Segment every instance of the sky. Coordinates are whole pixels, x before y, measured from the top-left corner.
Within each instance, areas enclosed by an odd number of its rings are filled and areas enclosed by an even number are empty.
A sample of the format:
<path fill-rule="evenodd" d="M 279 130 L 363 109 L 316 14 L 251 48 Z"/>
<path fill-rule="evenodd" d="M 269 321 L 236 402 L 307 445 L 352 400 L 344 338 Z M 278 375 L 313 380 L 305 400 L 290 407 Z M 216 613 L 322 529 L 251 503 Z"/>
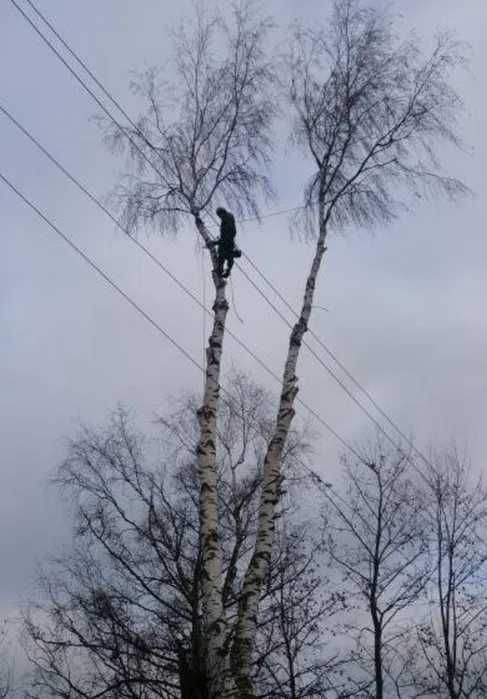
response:
<path fill-rule="evenodd" d="M 487 119 L 484 72 L 486 62 L 487 4 L 484 0 L 397 0 L 405 27 L 413 27 L 428 41 L 438 29 L 450 28 L 471 45 L 471 68 L 457 79 L 467 107 L 461 121 L 466 150 L 442 153 L 446 170 L 465 181 L 475 194 L 458 203 L 422 201 L 389 227 L 371 232 L 351 230 L 331 239 L 317 291 L 316 306 L 311 327 L 423 451 L 455 440 L 469 452 L 475 470 L 485 471 L 487 380 L 487 323 L 485 310 L 487 243 L 483 205 L 486 193 Z M 202 375 L 92 271 L 0 181 L 1 250 L 0 259 L 0 561 L 0 614 L 13 617 L 35 588 L 36 565 L 69 538 L 69 523 L 60 497 L 48 484 L 80 422 L 101 425 L 118 402 L 132 407 L 140 424 L 150 430 L 155 413 L 164 411 L 181 390 L 201 391 Z M 202 362 L 203 340 L 209 329 L 201 311 L 0 114 L 0 170 L 192 355 Z M 0 102 L 100 198 L 108 196 L 124 164 L 107 152 L 94 119 L 97 107 L 20 16 L 9 0 L 0 4 Z M 153 65 L 170 66 L 169 27 L 192 11 L 190 2 L 109 0 L 69 3 L 58 0 L 39 0 L 38 5 L 122 104 L 135 116 L 138 108 L 128 88 L 132 71 Z M 294 306 L 298 306 L 313 249 L 290 231 L 286 215 L 239 225 L 239 244 Z M 229 327 L 280 375 L 289 335 L 286 328 L 237 270 L 232 276 L 234 309 L 229 312 Z M 305 350 L 299 364 L 300 396 L 352 444 L 370 435 L 372 425 Z M 176 236 L 143 238 L 143 242 L 203 301 L 210 299 L 209 268 L 190 229 Z M 302 202 L 302 176 L 309 171 L 301 155 L 286 145 L 276 157 L 274 182 L 279 196 L 267 205 L 269 211 L 295 206 Z M 328 481 L 337 477 L 340 446 L 321 426 L 312 466 Z M 228 337 L 225 346 L 224 371 L 238 365 L 275 392 L 276 384 Z M 283 28 L 297 15 L 295 2 L 268 0 L 263 4 Z M 304 0 L 299 5 L 300 17 L 310 22 L 326 17 L 326 3 Z M 311 419 L 300 409 L 298 419 Z"/>

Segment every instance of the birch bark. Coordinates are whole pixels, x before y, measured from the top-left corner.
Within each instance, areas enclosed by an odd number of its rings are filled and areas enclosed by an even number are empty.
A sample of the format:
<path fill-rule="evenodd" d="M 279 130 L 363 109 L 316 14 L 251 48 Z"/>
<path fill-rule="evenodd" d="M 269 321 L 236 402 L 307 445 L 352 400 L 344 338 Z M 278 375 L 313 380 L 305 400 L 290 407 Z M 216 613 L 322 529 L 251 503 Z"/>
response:
<path fill-rule="evenodd" d="M 216 426 L 220 384 L 221 361 L 226 318 L 228 310 L 228 304 L 226 298 L 226 282 L 217 273 L 217 256 L 214 248 L 209 246 L 213 269 L 212 275 L 215 287 L 214 315 L 213 324 L 206 351 L 206 375 L 203 402 L 197 413 L 200 430 L 200 436 L 197 448 L 197 462 L 200 485 L 199 507 L 202 568 L 201 580 L 202 588 L 203 630 L 206 647 L 206 671 L 210 697 L 215 699 L 222 696 L 226 672 L 224 647 L 226 636 L 226 624 L 222 599 L 222 554 L 219 531 L 216 455 Z M 204 224 L 199 217 L 195 218 L 198 231 L 207 245 L 211 242 L 211 238 Z"/>
<path fill-rule="evenodd" d="M 279 501 L 282 478 L 281 469 L 282 455 L 294 414 L 294 402 L 298 392 L 296 368 L 303 337 L 307 330 L 313 304 L 316 281 L 326 248 L 325 243 L 327 232 L 325 219 L 320 215 L 320 229 L 314 257 L 306 284 L 300 316 L 291 333 L 287 357 L 285 365 L 276 425 L 265 456 L 263 480 L 255 548 L 244 578 L 234 638 L 231 651 L 231 669 L 239 699 L 255 699 L 251 674 L 252 647 L 257 629 L 257 617 L 263 585 L 268 575 L 274 536 L 276 507 Z"/>

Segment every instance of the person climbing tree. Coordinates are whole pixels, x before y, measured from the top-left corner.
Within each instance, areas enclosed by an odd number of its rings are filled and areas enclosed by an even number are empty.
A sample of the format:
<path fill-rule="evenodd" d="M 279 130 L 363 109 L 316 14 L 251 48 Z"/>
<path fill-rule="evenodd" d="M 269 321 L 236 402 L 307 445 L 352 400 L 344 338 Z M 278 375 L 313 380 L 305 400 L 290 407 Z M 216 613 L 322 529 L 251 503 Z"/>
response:
<path fill-rule="evenodd" d="M 241 257 L 241 251 L 235 245 L 236 230 L 235 219 L 232 213 L 222 207 L 218 207 L 215 212 L 221 221 L 220 230 L 220 238 L 212 242 L 211 245 L 218 245 L 218 260 L 217 271 L 218 275 L 225 278 L 229 277 L 235 258 Z M 225 260 L 227 264 L 225 271 L 224 269 Z"/>

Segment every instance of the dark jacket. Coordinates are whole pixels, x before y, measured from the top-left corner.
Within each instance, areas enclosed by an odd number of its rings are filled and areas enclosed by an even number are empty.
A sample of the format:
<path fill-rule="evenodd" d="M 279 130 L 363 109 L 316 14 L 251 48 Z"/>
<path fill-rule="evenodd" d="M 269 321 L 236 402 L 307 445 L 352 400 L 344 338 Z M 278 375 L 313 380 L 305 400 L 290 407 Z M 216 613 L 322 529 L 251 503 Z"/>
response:
<path fill-rule="evenodd" d="M 225 211 L 221 216 L 220 235 L 219 245 L 226 250 L 231 251 L 234 247 L 234 242 L 236 235 L 236 228 L 234 216 L 229 212 Z"/>

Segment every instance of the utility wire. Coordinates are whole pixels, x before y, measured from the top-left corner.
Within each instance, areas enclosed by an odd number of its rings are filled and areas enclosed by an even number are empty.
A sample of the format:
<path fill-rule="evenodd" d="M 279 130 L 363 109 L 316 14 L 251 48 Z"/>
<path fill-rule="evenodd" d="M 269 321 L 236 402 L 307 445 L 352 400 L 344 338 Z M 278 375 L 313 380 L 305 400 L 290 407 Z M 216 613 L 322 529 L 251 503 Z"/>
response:
<path fill-rule="evenodd" d="M 301 205 L 293 207 L 275 211 L 271 211 L 265 214 L 262 214 L 258 216 L 247 217 L 239 219 L 239 222 L 259 221 L 262 219 L 278 216 L 297 211 L 306 209 L 306 205 Z"/>
<path fill-rule="evenodd" d="M 326 363 L 307 341 L 303 339 L 302 344 L 313 357 L 349 397 L 362 412 L 366 415 L 376 428 L 396 449 L 401 449 L 397 443 L 388 433 L 373 415 L 359 400 L 351 391 L 338 375 Z M 282 321 L 286 324 L 289 329 L 293 329 L 293 325 L 254 281 L 240 265 L 239 270 L 260 295 L 274 311 Z M 298 319 L 300 315 L 294 312 Z"/>
<path fill-rule="evenodd" d="M 0 171 L 0 179 L 31 209 L 68 245 L 95 271 L 102 277 L 104 281 L 116 291 L 120 295 L 160 333 L 190 361 L 195 366 L 202 371 L 206 371 L 191 355 L 187 350 L 175 340 L 147 313 L 85 253 L 66 235 L 30 200 L 6 177 Z"/>
<path fill-rule="evenodd" d="M 214 317 L 212 311 L 175 275 L 171 272 L 167 266 L 142 243 L 131 235 L 129 231 L 94 194 L 90 191 L 73 175 L 24 127 L 13 116 L 7 109 L 0 104 L 0 112 L 4 114 L 63 174 L 103 212 L 104 212 L 126 237 L 146 255 L 195 303 L 210 317 Z M 234 333 L 226 327 L 227 334 L 241 347 L 263 368 L 275 379 L 281 384 L 280 378 Z"/>
<path fill-rule="evenodd" d="M 366 397 L 379 413 L 412 449 L 426 461 L 428 461 L 414 445 L 412 441 L 389 415 L 385 412 L 367 389 L 354 376 L 341 361 L 339 358 L 312 328 L 308 328 L 308 332 L 313 338 L 342 371 L 347 377 Z M 243 255 L 247 260 L 251 266 L 292 314 L 298 319 L 300 315 L 270 280 L 262 272 L 251 258 L 244 251 Z"/>
<path fill-rule="evenodd" d="M 59 33 L 53 25 L 41 11 L 36 6 L 31 0 L 25 0 L 36 14 L 47 26 L 56 37 L 62 45 L 86 72 L 97 86 L 116 108 L 122 113 L 125 118 L 136 131 L 140 133 L 138 125 L 132 120 L 130 116 L 114 98 L 79 55 L 75 52 Z M 16 2 L 12 3 L 21 11 L 24 17 L 27 17 L 18 6 Z M 44 35 L 39 34 L 44 40 Z M 31 26 L 36 26 L 31 23 Z"/>
<path fill-rule="evenodd" d="M 63 64 L 112 121 L 121 132 L 125 135 L 132 145 L 161 178 L 165 179 L 162 174 L 126 130 L 103 104 L 94 93 L 23 10 L 15 0 L 10 1 Z M 26 1 L 39 18 L 43 21 L 69 53 L 88 74 L 99 88 L 111 102 L 123 115 L 150 148 L 154 148 L 122 106 L 105 87 L 87 65 L 63 38 L 51 23 L 35 5 L 31 0 Z M 343 364 L 314 331 L 310 329 L 310 334 L 333 360 L 353 383 L 367 398 L 384 419 L 394 428 L 401 437 L 422 459 L 425 463 L 430 464 L 429 460 L 420 452 L 411 440 L 379 405 L 372 396 L 346 368 Z M 311 354 L 366 416 L 370 419 L 379 431 L 396 449 L 400 448 L 369 410 L 364 406 L 337 375 L 304 339 L 303 344 Z M 237 268 L 287 326 L 292 329 L 292 325 L 287 319 L 238 263 Z M 299 315 L 249 256 L 245 255 L 250 264 L 291 312 L 299 319 Z M 269 213 L 258 217 L 250 217 L 241 221 L 257 220 L 286 213 L 304 208 L 300 206 Z"/>
<path fill-rule="evenodd" d="M 49 40 L 24 11 L 15 0 L 9 0 L 46 44 L 50 48 L 78 82 L 95 101 L 121 132 L 125 135 L 136 150 L 163 180 L 163 176 L 146 154 L 126 130 L 116 119 L 84 81 L 69 64 Z M 31 0 L 25 0 L 53 33 L 56 37 L 94 81 L 112 103 L 124 116 L 138 133 L 144 138 L 139 128 L 120 104 L 104 86 L 87 65 L 60 35 L 49 20 L 41 13 Z M 346 385 L 315 351 L 305 339 L 303 345 L 358 407 L 371 421 L 379 432 L 397 449 L 398 445 L 384 429 L 380 423 L 349 389 Z M 291 329 L 292 325 L 284 315 L 241 266 L 237 262 L 236 266 L 241 273 L 278 316 Z M 300 317 L 261 271 L 250 257 L 245 255 L 251 265 L 292 312 L 296 317 Z M 259 218 L 269 217 L 298 209 L 303 207 L 294 207 L 294 208 L 270 213 Z M 12 119 L 25 135 L 30 136 L 16 121 Z M 42 146 L 35 142 L 49 158 L 54 161 Z M 63 171 L 73 181 L 71 177 L 63 167 Z M 3 107 L 2 112 L 11 118 Z M 151 149 L 153 145 L 146 141 Z"/>
<path fill-rule="evenodd" d="M 11 3 L 34 30 L 42 40 L 54 53 L 75 79 L 83 88 L 102 110 L 106 115 L 126 137 L 134 148 L 139 154 L 150 166 L 164 182 L 164 176 L 147 155 L 122 125 L 116 119 L 81 77 L 76 72 L 52 43 L 19 5 L 16 0 L 10 0 Z M 40 10 L 35 11 L 41 16 Z M 48 24 L 47 20 L 43 20 Z"/>
<path fill-rule="evenodd" d="M 431 465 L 427 458 L 417 449 L 412 441 L 397 425 L 378 404 L 372 396 L 349 371 L 336 355 L 312 329 L 308 328 L 309 333 L 322 348 L 353 383 L 367 398 L 376 409 L 398 433 L 401 437 L 427 464 Z M 378 430 L 396 449 L 400 450 L 400 447 L 371 413 L 350 390 L 344 382 L 322 358 L 304 338 L 302 344 L 315 359 L 327 372 L 364 414 L 368 417 Z M 282 321 L 292 330 L 293 325 L 248 274 L 237 261 L 236 266 L 239 271 Z M 248 254 L 243 252 L 244 257 L 258 274 L 294 316 L 299 319 L 300 315 L 262 271 Z M 268 214 L 268 216 L 277 215 L 297 210 L 304 207 L 294 207 L 294 208 Z M 253 218 L 241 220 L 258 220 Z"/>
<path fill-rule="evenodd" d="M 0 179 L 32 210 L 69 246 L 95 271 L 101 276 L 103 280 L 128 302 L 148 322 L 191 362 L 197 368 L 206 375 L 206 370 L 200 363 L 196 361 L 188 351 L 181 345 L 158 323 L 117 284 L 82 250 L 6 177 L 0 171 Z M 322 418 L 320 414 L 301 399 L 297 398 L 298 402 L 330 432 L 338 441 L 358 459 L 363 462 L 363 458 L 355 448 Z M 281 383 L 279 377 L 260 360 L 251 350 L 246 350 L 263 366 Z M 221 385 L 222 390 L 231 398 L 231 394 Z"/>
<path fill-rule="evenodd" d="M 28 131 L 0 104 L 0 110 L 66 177 L 106 215 L 114 222 L 116 226 L 166 274 L 187 295 L 211 318 L 213 313 L 198 299 L 196 295 L 181 282 L 147 247 L 131 236 L 129 232 L 101 201 L 94 195 L 76 178 Z M 205 375 L 205 368 L 193 359 L 190 354 L 175 341 L 149 316 L 103 272 L 66 236 L 34 205 L 9 181 L 0 172 L 0 178 L 59 235 L 95 269 L 116 290 L 138 311 L 190 360 Z M 361 462 L 365 463 L 363 456 L 328 423 L 321 415 L 298 396 L 296 400 L 312 416 L 349 451 Z M 278 375 L 243 341 L 227 327 L 225 332 L 245 351 L 282 387 L 282 382 Z M 325 481 L 312 469 L 302 462 L 303 466 L 317 482 L 326 487 Z M 424 480 L 424 475 L 412 461 L 408 459 Z M 395 448 L 401 452 L 400 448 L 394 444 Z M 223 391 L 230 395 L 222 386 Z"/>
<path fill-rule="evenodd" d="M 142 243 L 138 239 L 133 237 L 130 233 L 102 202 L 91 192 L 54 157 L 1 103 L 0 112 L 10 120 L 43 154 L 53 164 L 86 196 L 129 238 L 131 242 L 135 245 L 145 254 L 195 303 L 209 316 L 212 317 L 212 313 L 184 283 L 175 275 Z M 282 386 L 282 382 L 278 375 L 263 362 L 237 335 L 227 327 L 226 331 L 233 340 L 241 347 L 270 375 Z M 341 380 L 335 376 L 335 378 L 361 410 L 365 412 L 396 449 L 401 449 L 366 409 L 348 390 Z M 285 323 L 292 329 L 292 325 L 257 285 L 244 269 L 240 269 L 242 273 L 254 287 L 266 300 Z M 315 358 L 333 375 L 331 370 L 313 350 L 308 348 Z M 302 402 L 298 397 L 297 401 Z"/>
<path fill-rule="evenodd" d="M 111 103 L 117 108 L 127 121 L 151 150 L 155 150 L 154 145 L 150 142 L 137 124 L 130 116 L 120 103 L 103 84 L 80 56 L 68 43 L 56 29 L 52 23 L 37 7 L 31 0 L 25 0 L 35 13 L 50 30 L 66 50 L 85 71 Z M 43 41 L 50 48 L 78 82 L 126 137 L 139 154 L 155 171 L 163 180 L 164 178 L 162 174 L 121 124 L 112 115 L 94 93 L 79 76 L 45 35 L 15 0 L 10 1 Z M 240 222 L 246 222 L 268 218 L 303 209 L 306 207 L 302 205 L 287 209 L 269 212 L 259 216 L 240 219 Z"/>

